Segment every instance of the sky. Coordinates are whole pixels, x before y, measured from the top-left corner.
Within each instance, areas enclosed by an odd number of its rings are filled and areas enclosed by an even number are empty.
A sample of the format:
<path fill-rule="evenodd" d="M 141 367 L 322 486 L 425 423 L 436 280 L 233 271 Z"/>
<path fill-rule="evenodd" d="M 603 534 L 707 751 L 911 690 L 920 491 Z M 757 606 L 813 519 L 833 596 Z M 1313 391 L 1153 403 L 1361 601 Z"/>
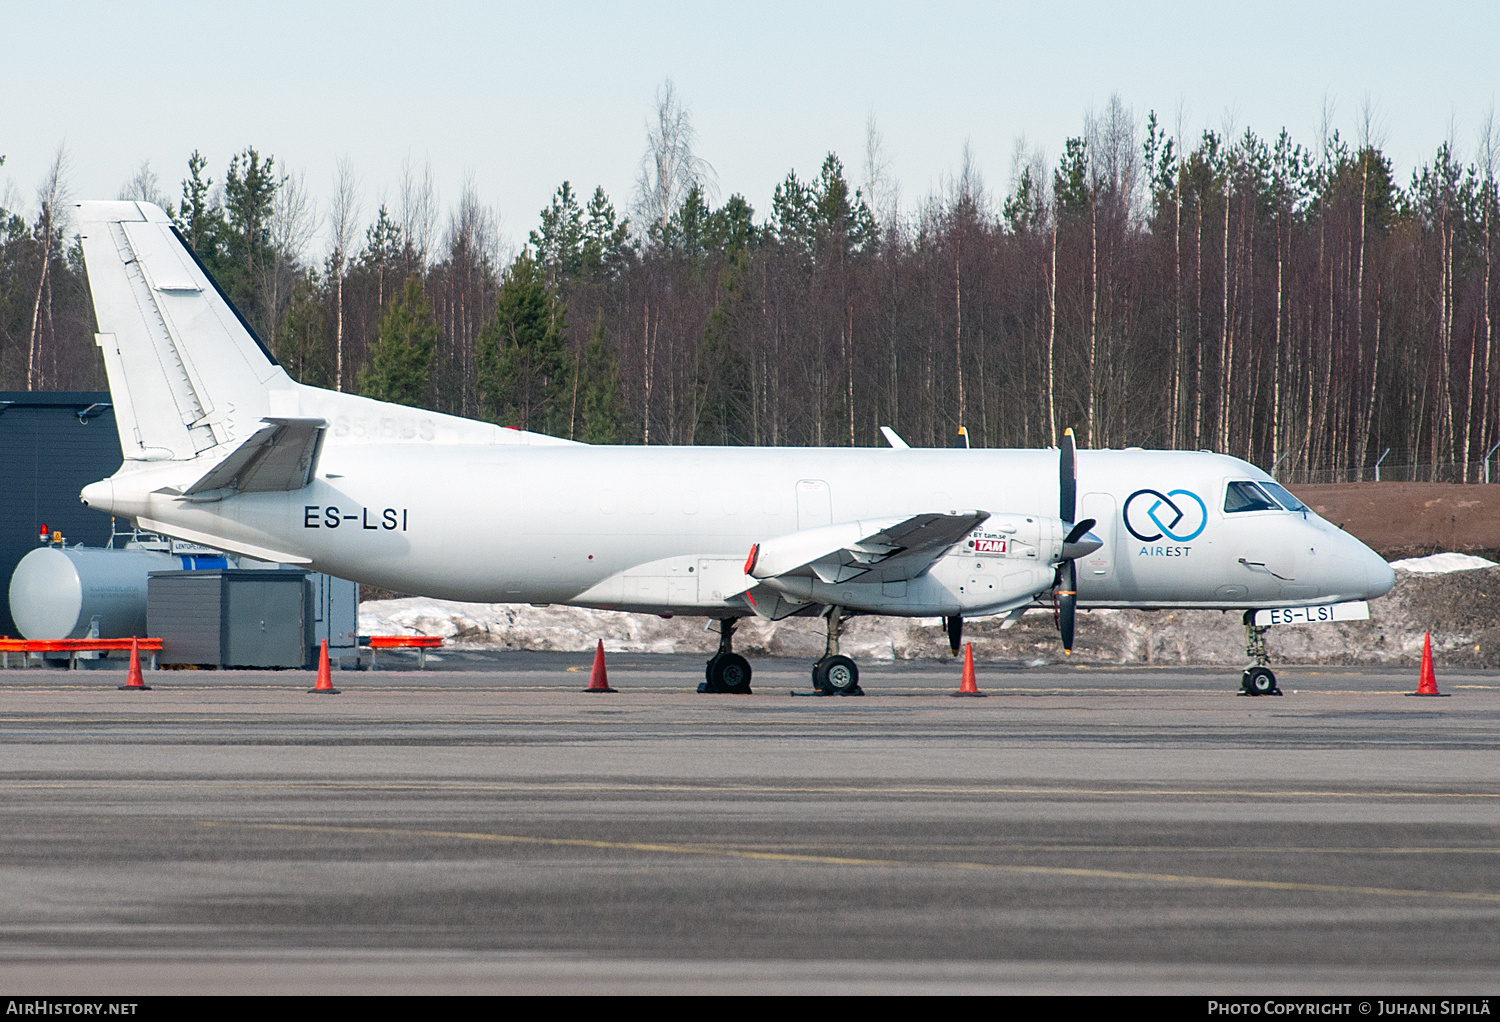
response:
<path fill-rule="evenodd" d="M 429 165 L 445 210 L 470 179 L 512 244 L 520 244 L 563 179 L 587 195 L 600 184 L 623 212 L 631 205 L 654 96 L 669 77 L 692 115 L 700 155 L 713 167 L 720 199 L 742 192 L 763 218 L 775 185 L 793 169 L 806 180 L 833 150 L 856 183 L 862 178 L 868 121 L 875 119 L 904 208 L 912 208 L 958 173 L 966 144 L 990 190 L 1006 191 L 1018 137 L 1054 158 L 1114 93 L 1143 121 L 1148 110 L 1192 140 L 1205 128 L 1274 136 L 1283 126 L 1303 145 L 1315 146 L 1326 108 L 1345 137 L 1356 137 L 1366 108 L 1402 182 L 1449 136 L 1469 159 L 1500 90 L 1500 3 L 1090 3 L 583 3 L 181 3 L 0 0 L 0 38 L 8 38 L 0 73 L 0 186 L 27 210 L 58 145 L 66 146 L 74 198 L 111 198 L 144 160 L 174 200 L 194 148 L 219 182 L 231 155 L 251 145 L 301 177 L 314 198 L 327 202 L 338 159 L 347 159 L 359 181 L 367 220 L 383 197 L 393 205 L 404 164 Z"/>

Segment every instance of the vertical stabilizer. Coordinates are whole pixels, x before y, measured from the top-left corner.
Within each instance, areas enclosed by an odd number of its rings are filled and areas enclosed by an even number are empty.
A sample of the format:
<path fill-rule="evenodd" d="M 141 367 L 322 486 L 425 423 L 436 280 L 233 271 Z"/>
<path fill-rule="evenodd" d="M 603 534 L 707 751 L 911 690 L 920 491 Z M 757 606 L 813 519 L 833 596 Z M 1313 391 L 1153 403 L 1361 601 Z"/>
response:
<path fill-rule="evenodd" d="M 290 388 L 290 380 L 194 256 L 166 214 L 153 204 L 122 201 L 79 203 L 80 233 L 99 330 L 96 340 L 103 354 L 126 461 L 185 460 L 249 437 L 269 411 L 268 390 Z"/>

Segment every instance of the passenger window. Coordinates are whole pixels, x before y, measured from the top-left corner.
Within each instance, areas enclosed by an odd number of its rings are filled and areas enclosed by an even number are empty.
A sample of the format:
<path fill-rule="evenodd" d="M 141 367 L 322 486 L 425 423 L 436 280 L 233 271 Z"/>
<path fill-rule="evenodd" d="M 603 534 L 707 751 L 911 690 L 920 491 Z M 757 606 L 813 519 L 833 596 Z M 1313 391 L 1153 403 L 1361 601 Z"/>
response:
<path fill-rule="evenodd" d="M 1304 512 L 1309 510 L 1303 503 L 1283 487 L 1275 483 L 1263 483 L 1259 485 L 1285 508 L 1294 512 Z"/>
<path fill-rule="evenodd" d="M 1246 481 L 1229 482 L 1227 489 L 1224 508 L 1227 513 L 1266 510 L 1279 510 L 1280 506 L 1255 483 Z"/>

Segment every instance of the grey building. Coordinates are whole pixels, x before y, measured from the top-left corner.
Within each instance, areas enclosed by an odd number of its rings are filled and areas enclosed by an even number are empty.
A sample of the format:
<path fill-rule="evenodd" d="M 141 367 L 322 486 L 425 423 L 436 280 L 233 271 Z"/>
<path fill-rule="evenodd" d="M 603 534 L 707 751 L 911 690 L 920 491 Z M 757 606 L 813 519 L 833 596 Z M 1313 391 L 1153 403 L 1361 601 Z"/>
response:
<path fill-rule="evenodd" d="M 62 532 L 67 542 L 99 547 L 110 544 L 112 532 L 110 516 L 85 507 L 78 498 L 82 486 L 111 475 L 122 465 L 122 453 L 108 392 L 0 392 L 0 583 L 2 593 L 20 559 L 39 545 L 40 527 Z M 18 636 L 7 600 L 0 599 L 0 635 Z"/>

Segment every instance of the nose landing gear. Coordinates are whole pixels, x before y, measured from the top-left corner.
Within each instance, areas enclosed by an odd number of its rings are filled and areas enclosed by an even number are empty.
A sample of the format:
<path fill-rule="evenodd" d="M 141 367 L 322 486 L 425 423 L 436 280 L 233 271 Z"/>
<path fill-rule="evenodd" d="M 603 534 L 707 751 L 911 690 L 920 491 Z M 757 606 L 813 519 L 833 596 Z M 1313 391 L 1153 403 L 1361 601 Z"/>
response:
<path fill-rule="evenodd" d="M 750 684 L 752 673 L 749 661 L 732 651 L 732 638 L 738 618 L 720 618 L 720 639 L 718 652 L 706 663 L 706 681 L 699 686 L 698 692 L 730 694 L 751 694 Z"/>
<path fill-rule="evenodd" d="M 1241 696 L 1279 696 L 1283 694 L 1277 685 L 1276 675 L 1269 669 L 1270 655 L 1264 637 L 1270 626 L 1255 625 L 1255 610 L 1246 610 L 1242 619 L 1245 625 L 1247 638 L 1246 653 L 1255 661 L 1242 672 Z"/>
<path fill-rule="evenodd" d="M 827 617 L 827 641 L 824 655 L 812 666 L 812 681 L 815 689 L 822 695 L 858 696 L 864 694 L 858 683 L 859 672 L 856 663 L 848 657 L 839 654 L 838 645 L 843 623 L 844 608 L 835 606 L 830 608 Z"/>

